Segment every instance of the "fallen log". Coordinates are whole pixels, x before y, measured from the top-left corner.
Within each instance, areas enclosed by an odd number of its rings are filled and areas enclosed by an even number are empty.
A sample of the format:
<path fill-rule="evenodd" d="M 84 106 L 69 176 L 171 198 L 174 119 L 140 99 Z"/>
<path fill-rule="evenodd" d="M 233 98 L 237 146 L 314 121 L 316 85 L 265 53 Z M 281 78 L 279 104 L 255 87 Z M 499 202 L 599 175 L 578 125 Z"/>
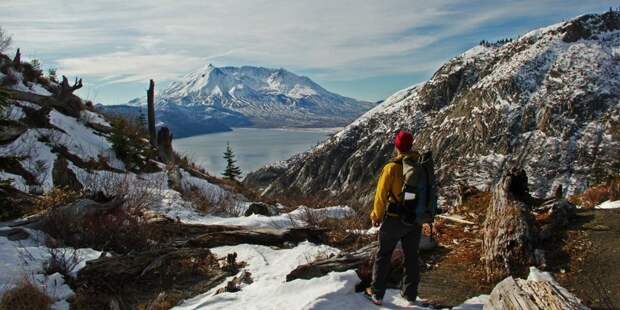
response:
<path fill-rule="evenodd" d="M 355 251 L 342 253 L 328 258 L 323 258 L 307 264 L 301 265 L 287 275 L 286 280 L 291 281 L 297 279 L 308 279 L 325 275 L 333 271 L 339 272 L 353 269 L 357 269 L 359 277 L 363 279 L 368 272 L 367 268 L 371 268 L 375 254 L 378 249 L 378 242 L 375 241 Z M 402 270 L 402 251 L 397 247 L 392 259 L 393 270 L 391 278 L 393 278 L 397 281 L 400 280 L 400 273 Z M 420 251 L 429 250 L 437 246 L 436 241 L 426 235 L 422 234 L 420 242 Z"/>
<path fill-rule="evenodd" d="M 439 218 L 457 223 L 462 224 L 471 225 L 475 225 L 476 223 L 466 220 L 452 216 L 444 215 L 438 215 L 435 217 Z"/>
<path fill-rule="evenodd" d="M 317 260 L 313 262 L 299 266 L 288 274 L 286 277 L 286 281 L 291 281 L 297 279 L 310 279 L 316 277 L 320 277 L 334 271 L 345 271 L 351 269 L 356 269 L 365 264 L 369 263 L 376 252 L 378 248 L 378 242 L 374 242 L 356 251 L 347 253 L 342 253 L 335 256 Z"/>
<path fill-rule="evenodd" d="M 588 309 L 579 299 L 560 286 L 556 283 L 551 281 L 540 281 L 516 279 L 511 276 L 498 283 L 491 293 L 488 302 L 484 307 L 485 310 L 503 309 L 510 310 L 549 310 L 580 309 Z"/>
<path fill-rule="evenodd" d="M 155 300 L 163 293 L 170 301 L 172 306 L 179 301 L 205 292 L 223 282 L 228 277 L 236 274 L 242 265 L 234 261 L 236 255 L 232 254 L 222 259 L 216 258 L 208 249 L 196 248 L 166 248 L 139 252 L 121 256 L 103 257 L 87 262 L 85 267 L 79 273 L 75 282 L 78 297 L 73 306 L 80 308 L 105 308 L 112 304 L 121 309 L 133 309 L 142 308 Z"/>
<path fill-rule="evenodd" d="M 247 229 L 226 230 L 210 232 L 202 235 L 183 243 L 183 246 L 208 248 L 213 247 L 229 245 L 246 244 L 257 244 L 271 246 L 282 246 L 286 243 L 297 243 L 307 240 L 314 243 L 324 243 L 325 239 L 325 229 L 317 228 L 294 228 L 286 229 L 264 228 L 245 228 Z"/>

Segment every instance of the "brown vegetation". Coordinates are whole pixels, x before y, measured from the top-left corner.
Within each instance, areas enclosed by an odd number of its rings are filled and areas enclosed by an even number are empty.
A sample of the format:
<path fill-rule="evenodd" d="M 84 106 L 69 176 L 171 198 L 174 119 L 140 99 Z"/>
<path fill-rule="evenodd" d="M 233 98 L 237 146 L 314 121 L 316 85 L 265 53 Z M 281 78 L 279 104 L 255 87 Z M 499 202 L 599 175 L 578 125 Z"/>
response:
<path fill-rule="evenodd" d="M 593 208 L 598 205 L 608 200 L 614 201 L 616 200 L 620 200 L 620 176 L 616 176 L 601 184 L 596 185 L 589 188 L 581 194 L 570 197 L 570 201 L 584 208 Z"/>
<path fill-rule="evenodd" d="M 34 284 L 28 279 L 23 279 L 17 286 L 5 292 L 0 300 L 0 310 L 48 310 L 53 303 L 51 298 L 38 286 Z"/>

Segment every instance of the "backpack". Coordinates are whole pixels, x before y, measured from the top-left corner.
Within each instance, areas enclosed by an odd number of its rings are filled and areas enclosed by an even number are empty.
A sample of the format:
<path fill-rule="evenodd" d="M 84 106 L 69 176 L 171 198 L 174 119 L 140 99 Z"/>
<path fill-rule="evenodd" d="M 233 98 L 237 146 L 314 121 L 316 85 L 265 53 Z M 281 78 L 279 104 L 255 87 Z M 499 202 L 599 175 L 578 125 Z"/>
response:
<path fill-rule="evenodd" d="M 404 157 L 402 160 L 402 166 L 404 179 L 402 191 L 400 199 L 404 222 L 412 224 L 414 222 L 421 225 L 425 223 L 432 223 L 437 212 L 438 189 L 434 171 L 434 164 L 432 154 L 430 151 L 423 154 L 420 160 L 410 157 Z"/>

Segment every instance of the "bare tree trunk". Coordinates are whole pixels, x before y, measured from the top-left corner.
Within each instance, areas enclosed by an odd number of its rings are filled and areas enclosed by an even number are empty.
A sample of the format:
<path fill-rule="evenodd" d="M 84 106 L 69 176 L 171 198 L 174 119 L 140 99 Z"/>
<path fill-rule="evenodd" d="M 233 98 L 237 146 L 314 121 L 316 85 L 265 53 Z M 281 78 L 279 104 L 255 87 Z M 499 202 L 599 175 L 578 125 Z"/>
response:
<path fill-rule="evenodd" d="M 13 60 L 14 65 L 17 69 L 18 68 L 21 66 L 21 53 L 19 47 L 16 52 L 16 54 Z"/>
<path fill-rule="evenodd" d="M 534 261 L 535 228 L 529 205 L 531 201 L 527 187 L 527 177 L 524 171 L 512 169 L 499 181 L 494 190 L 492 200 L 487 213 L 484 225 L 484 235 L 481 255 L 485 270 L 487 281 L 497 281 L 513 274 L 523 274 Z"/>
<path fill-rule="evenodd" d="M 157 140 L 155 116 L 154 97 L 154 81 L 151 79 L 149 83 L 149 87 L 147 91 L 147 97 L 148 119 L 148 124 L 149 136 L 150 142 L 153 147 L 157 147 Z"/>
<path fill-rule="evenodd" d="M 173 135 L 167 127 L 161 127 L 158 132 L 157 139 L 157 144 L 159 147 L 159 159 L 165 163 L 169 163 L 173 161 L 173 152 L 172 143 Z"/>

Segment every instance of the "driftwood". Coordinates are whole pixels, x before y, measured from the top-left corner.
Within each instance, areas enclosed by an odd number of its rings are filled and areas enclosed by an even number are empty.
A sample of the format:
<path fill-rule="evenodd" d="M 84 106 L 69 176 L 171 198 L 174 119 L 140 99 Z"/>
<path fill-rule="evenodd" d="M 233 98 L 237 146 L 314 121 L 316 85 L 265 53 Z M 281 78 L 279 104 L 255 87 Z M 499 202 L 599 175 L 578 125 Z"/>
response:
<path fill-rule="evenodd" d="M 322 243 L 325 239 L 325 230 L 318 228 L 297 228 L 285 229 L 263 228 L 246 228 L 248 229 L 226 230 L 208 233 L 202 235 L 183 243 L 183 246 L 208 248 L 227 245 L 246 244 L 256 244 L 272 246 L 282 246 L 288 243 L 296 243 L 307 240 L 316 243 Z"/>
<path fill-rule="evenodd" d="M 343 271 L 351 269 L 356 269 L 365 264 L 369 264 L 371 260 L 378 248 L 378 242 L 374 242 L 356 251 L 348 253 L 342 253 L 335 256 L 317 260 L 313 262 L 299 266 L 288 274 L 286 277 L 286 281 L 291 281 L 297 279 L 310 279 L 316 277 L 320 277 L 334 271 Z"/>
<path fill-rule="evenodd" d="M 237 273 L 241 265 L 233 260 L 231 266 L 227 256 L 224 262 L 213 255 L 208 249 L 194 248 L 165 248 L 120 256 L 104 257 L 88 262 L 84 268 L 80 271 L 75 282 L 77 291 L 81 298 L 77 302 L 79 306 L 90 308 L 108 307 L 112 303 L 120 309 L 135 309 L 150 304 L 160 296 L 162 292 L 172 300 L 177 301 L 203 293 L 223 282 L 226 278 Z"/>
<path fill-rule="evenodd" d="M 325 275 L 333 271 L 343 271 L 353 269 L 357 269 L 361 278 L 368 273 L 366 269 L 371 268 L 374 256 L 378 249 L 378 242 L 373 242 L 358 250 L 351 252 L 347 252 L 326 258 L 319 259 L 313 262 L 299 266 L 287 275 L 287 281 L 291 281 L 297 279 L 308 279 Z M 392 259 L 393 270 L 390 278 L 395 278 L 398 282 L 402 269 L 402 253 L 400 249 L 396 249 Z M 437 246 L 436 242 L 427 236 L 422 234 L 420 242 L 420 250 L 428 250 Z"/>
<path fill-rule="evenodd" d="M 155 93 L 154 86 L 154 81 L 151 79 L 149 82 L 149 87 L 147 91 L 147 115 L 148 121 L 149 141 L 153 147 L 157 147 L 157 142 L 156 125 L 155 114 L 154 99 Z"/>
<path fill-rule="evenodd" d="M 534 247 L 535 241 L 534 226 L 529 204 L 531 200 L 527 187 L 527 178 L 524 171 L 512 169 L 499 182 L 494 189 L 491 203 L 488 209 L 484 226 L 484 233 L 481 257 L 484 265 L 487 281 L 496 281 L 513 274 L 523 274 L 528 267 L 534 263 Z"/>
<path fill-rule="evenodd" d="M 503 309 L 510 310 L 548 310 L 589 309 L 580 302 L 580 300 L 565 289 L 550 281 L 539 281 L 516 279 L 509 277 L 499 283 L 490 294 L 489 301 L 484 307 L 485 310 Z"/>

